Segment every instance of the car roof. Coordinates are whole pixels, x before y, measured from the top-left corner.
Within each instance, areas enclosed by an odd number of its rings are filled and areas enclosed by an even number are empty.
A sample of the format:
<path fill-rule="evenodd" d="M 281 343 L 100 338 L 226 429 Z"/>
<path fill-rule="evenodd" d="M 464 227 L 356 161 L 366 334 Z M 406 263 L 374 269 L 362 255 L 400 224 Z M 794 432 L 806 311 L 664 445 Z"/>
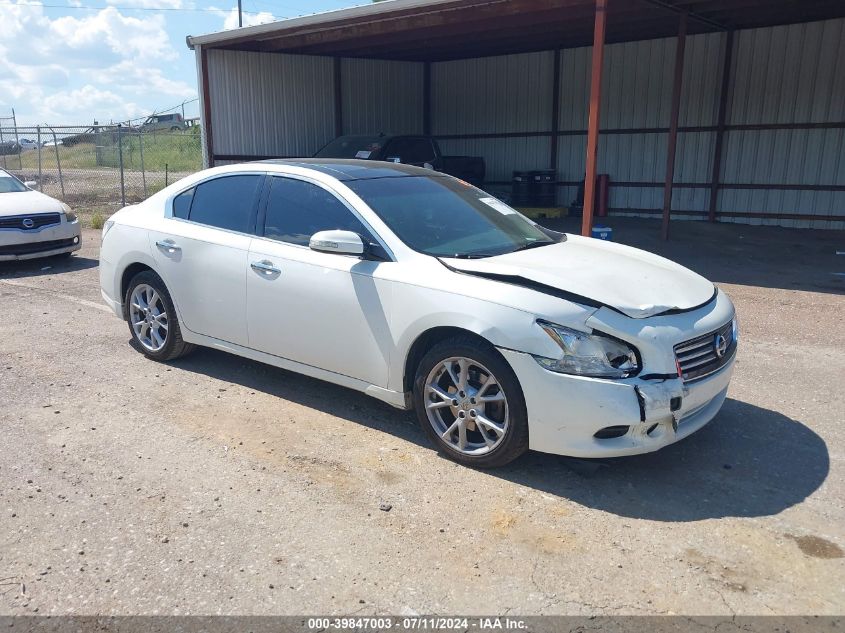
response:
<path fill-rule="evenodd" d="M 443 176 L 438 172 L 428 169 L 397 163 L 355 159 L 270 159 L 257 162 L 262 163 L 300 167 L 315 170 L 342 181 L 349 181 L 382 178 L 417 176 Z"/>

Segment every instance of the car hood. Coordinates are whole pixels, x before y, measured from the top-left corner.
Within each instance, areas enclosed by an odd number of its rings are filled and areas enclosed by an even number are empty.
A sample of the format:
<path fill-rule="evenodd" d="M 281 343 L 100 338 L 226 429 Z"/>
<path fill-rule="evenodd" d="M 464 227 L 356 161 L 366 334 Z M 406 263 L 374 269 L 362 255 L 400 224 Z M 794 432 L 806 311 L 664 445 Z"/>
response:
<path fill-rule="evenodd" d="M 18 192 L 0 193 L 0 217 L 27 214 L 58 212 L 62 212 L 63 208 L 62 203 L 48 196 L 36 191 L 27 191 L 25 192 Z"/>
<path fill-rule="evenodd" d="M 638 249 L 596 239 L 567 235 L 566 241 L 556 244 L 514 253 L 479 259 L 440 258 L 442 262 L 456 271 L 519 285 L 588 305 L 610 307 L 632 318 L 644 318 L 672 311 L 693 309 L 710 301 L 716 292 L 713 284 L 701 276 L 667 259 Z"/>

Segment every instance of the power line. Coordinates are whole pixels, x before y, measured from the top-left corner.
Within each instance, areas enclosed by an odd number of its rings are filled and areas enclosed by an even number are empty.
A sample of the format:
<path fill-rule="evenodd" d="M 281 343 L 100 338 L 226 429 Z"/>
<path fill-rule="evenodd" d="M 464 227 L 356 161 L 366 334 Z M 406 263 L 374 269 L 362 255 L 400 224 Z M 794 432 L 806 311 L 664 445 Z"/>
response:
<path fill-rule="evenodd" d="M 81 5 L 77 6 L 73 5 L 65 5 L 45 4 L 34 2 L 14 2 L 10 0 L 0 0 L 0 5 L 13 6 L 30 6 L 54 9 L 71 10 L 101 10 L 109 8 L 113 8 L 117 10 L 132 11 L 153 11 L 157 12 L 161 11 L 182 12 L 202 12 L 220 14 L 229 12 L 225 9 L 193 8 L 159 7 L 161 8 L 130 6 L 108 5 Z M 251 14 L 256 15 L 267 12 L 243 11 L 244 14 Z M 278 16 L 273 16 L 273 18 L 278 20 L 286 18 Z"/>

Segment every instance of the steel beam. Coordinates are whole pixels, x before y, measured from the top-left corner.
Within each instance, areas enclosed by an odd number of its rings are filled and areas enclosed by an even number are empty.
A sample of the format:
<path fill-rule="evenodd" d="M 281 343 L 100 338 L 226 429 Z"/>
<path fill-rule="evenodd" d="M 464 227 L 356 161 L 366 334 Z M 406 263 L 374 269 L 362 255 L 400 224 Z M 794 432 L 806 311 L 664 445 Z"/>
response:
<path fill-rule="evenodd" d="M 708 219 L 711 223 L 716 221 L 716 213 L 723 149 L 723 143 L 726 126 L 728 94 L 730 86 L 734 33 L 732 29 L 726 33 L 724 60 L 722 71 L 719 108 L 717 118 L 717 127 L 715 139 L 708 212 Z"/>
<path fill-rule="evenodd" d="M 560 66 L 561 50 L 557 48 L 554 52 L 552 87 L 553 92 L 552 99 L 551 135 L 550 144 L 550 164 L 549 168 L 553 169 L 557 172 L 559 138 L 558 133 L 559 126 L 560 92 Z"/>
<path fill-rule="evenodd" d="M 333 57 L 333 81 L 334 103 L 334 115 L 335 137 L 343 136 L 343 107 L 342 84 L 342 59 L 339 57 Z"/>
<path fill-rule="evenodd" d="M 581 233 L 585 236 L 591 236 L 596 187 L 597 163 L 597 148 L 599 131 L 601 96 L 601 88 L 608 0 L 596 0 L 591 76 L 590 102 L 589 107 L 584 198 Z"/>
<path fill-rule="evenodd" d="M 215 167 L 215 162 L 212 129 L 212 111 L 210 94 L 207 49 L 203 46 L 200 50 L 201 83 L 202 105 L 203 109 L 202 114 L 202 129 L 205 140 L 206 154 L 208 161 L 207 167 Z"/>
<path fill-rule="evenodd" d="M 432 135 L 431 128 L 431 62 L 424 62 L 423 67 L 423 135 Z"/>
<path fill-rule="evenodd" d="M 666 175 L 664 190 L 663 215 L 662 217 L 661 236 L 663 240 L 667 240 L 669 235 L 669 226 L 671 210 L 674 172 L 681 95 L 687 26 L 687 13 L 682 13 L 679 20 L 672 97 L 668 143 Z"/>

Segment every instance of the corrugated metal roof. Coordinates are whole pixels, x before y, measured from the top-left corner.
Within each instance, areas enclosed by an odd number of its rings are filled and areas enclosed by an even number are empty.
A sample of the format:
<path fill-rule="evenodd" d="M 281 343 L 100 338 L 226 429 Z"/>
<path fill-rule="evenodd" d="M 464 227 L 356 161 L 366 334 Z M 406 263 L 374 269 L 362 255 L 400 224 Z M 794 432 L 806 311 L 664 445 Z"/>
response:
<path fill-rule="evenodd" d="M 592 42 L 595 0 L 393 0 L 219 33 L 187 38 L 188 45 L 247 50 L 423 61 L 458 59 L 582 46 Z M 665 37 L 677 33 L 678 13 L 689 12 L 689 30 L 690 34 L 818 20 L 845 16 L 845 3 L 828 0 L 744 0 L 738 3 L 719 0 L 642 0 L 638 2 L 612 2 L 608 9 L 607 42 L 622 42 Z"/>

